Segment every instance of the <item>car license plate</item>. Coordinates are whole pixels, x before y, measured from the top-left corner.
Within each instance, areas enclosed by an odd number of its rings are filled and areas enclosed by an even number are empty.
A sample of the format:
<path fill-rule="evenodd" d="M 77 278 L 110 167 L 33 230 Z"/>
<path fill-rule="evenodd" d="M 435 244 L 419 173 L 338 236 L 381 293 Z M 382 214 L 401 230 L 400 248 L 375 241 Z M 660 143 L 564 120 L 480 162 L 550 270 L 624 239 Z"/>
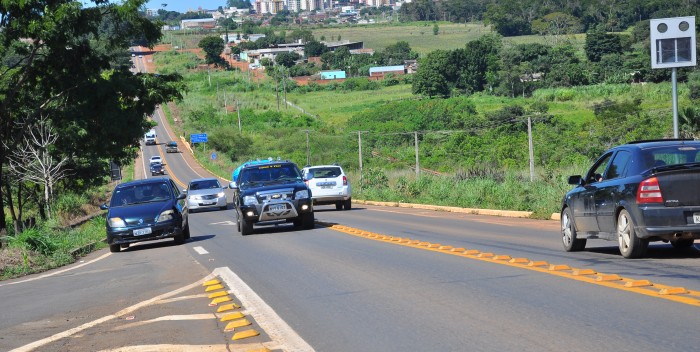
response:
<path fill-rule="evenodd" d="M 152 231 L 151 227 L 147 227 L 147 228 L 133 230 L 133 234 L 134 236 L 138 236 L 150 234 L 152 233 Z"/>
<path fill-rule="evenodd" d="M 698 224 L 699 222 L 700 224 L 700 213 L 693 213 L 693 219 L 694 223 Z"/>
<path fill-rule="evenodd" d="M 334 187 L 330 186 L 322 186 L 319 188 L 324 189 L 330 189 Z"/>
<path fill-rule="evenodd" d="M 275 205 L 270 205 L 269 207 L 269 211 L 281 211 L 286 210 L 286 206 L 283 204 L 279 204 Z"/>

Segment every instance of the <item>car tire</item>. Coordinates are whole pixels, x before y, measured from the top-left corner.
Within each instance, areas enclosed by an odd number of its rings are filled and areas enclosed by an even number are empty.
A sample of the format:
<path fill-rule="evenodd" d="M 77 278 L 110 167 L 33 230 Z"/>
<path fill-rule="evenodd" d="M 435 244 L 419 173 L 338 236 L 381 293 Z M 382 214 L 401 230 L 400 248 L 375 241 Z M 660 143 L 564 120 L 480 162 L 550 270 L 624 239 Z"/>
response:
<path fill-rule="evenodd" d="M 351 198 L 347 200 L 343 203 L 344 210 L 351 210 L 352 206 L 352 203 Z"/>
<path fill-rule="evenodd" d="M 300 218 L 301 228 L 305 230 L 313 229 L 315 224 L 314 223 L 314 213 L 312 212 L 310 213 L 305 213 L 300 215 Z"/>
<path fill-rule="evenodd" d="M 183 230 L 183 236 L 185 240 L 190 239 L 190 231 L 189 224 L 188 222 Z"/>
<path fill-rule="evenodd" d="M 674 248 L 679 249 L 685 249 L 694 246 L 695 238 L 690 238 L 692 239 L 681 239 L 673 241 L 670 241 L 670 242 Z"/>
<path fill-rule="evenodd" d="M 342 210 L 343 208 L 343 202 L 336 202 L 335 205 L 336 210 Z"/>
<path fill-rule="evenodd" d="M 579 251 L 583 250 L 585 248 L 587 241 L 586 239 L 581 239 L 577 238 L 577 232 L 573 221 L 573 217 L 571 214 L 571 210 L 567 207 L 562 211 L 561 218 L 561 223 L 562 241 L 564 249 L 568 252 Z"/>
<path fill-rule="evenodd" d="M 242 236 L 246 236 L 253 233 L 253 226 L 252 222 L 246 221 L 245 217 L 240 217 L 239 222 L 239 230 Z"/>
<path fill-rule="evenodd" d="M 629 213 L 626 209 L 622 209 L 619 214 L 616 226 L 619 248 L 622 256 L 629 259 L 634 258 L 639 258 L 645 255 L 648 248 L 649 241 L 645 239 L 641 239 L 637 237 L 634 228 L 634 223 Z"/>
<path fill-rule="evenodd" d="M 174 241 L 177 245 L 181 245 L 185 243 L 185 240 L 184 229 L 182 230 L 184 231 L 179 234 L 174 236 Z"/>
<path fill-rule="evenodd" d="M 227 206 L 222 206 L 221 205 L 220 210 L 227 210 Z"/>
<path fill-rule="evenodd" d="M 121 252 L 120 251 L 121 249 L 119 244 L 111 244 L 113 245 L 109 245 L 110 251 L 110 252 L 115 253 Z"/>

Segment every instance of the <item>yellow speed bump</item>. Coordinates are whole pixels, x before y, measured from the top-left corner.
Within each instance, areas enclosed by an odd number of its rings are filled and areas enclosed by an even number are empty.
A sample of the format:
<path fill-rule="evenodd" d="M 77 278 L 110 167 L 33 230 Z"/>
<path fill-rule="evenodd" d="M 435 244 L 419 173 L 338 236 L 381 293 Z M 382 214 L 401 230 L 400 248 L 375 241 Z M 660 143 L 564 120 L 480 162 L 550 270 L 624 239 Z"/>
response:
<path fill-rule="evenodd" d="M 236 333 L 232 338 L 232 340 L 238 340 L 252 337 L 260 335 L 260 333 L 253 329 L 249 329 L 251 330 L 248 330 Z"/>
<path fill-rule="evenodd" d="M 651 281 L 647 280 L 633 280 L 625 283 L 624 287 L 640 287 L 651 286 L 653 285 Z"/>
<path fill-rule="evenodd" d="M 576 276 L 593 275 L 597 274 L 597 272 L 591 269 L 575 269 L 574 271 L 573 269 L 572 275 Z"/>
<path fill-rule="evenodd" d="M 205 292 L 209 292 L 217 290 L 224 289 L 224 286 L 223 286 L 219 284 L 214 284 L 216 285 L 207 286 L 205 290 Z"/>
<path fill-rule="evenodd" d="M 208 296 L 208 298 L 213 299 L 213 298 L 222 297 L 227 295 L 227 292 L 225 291 L 220 291 L 212 293 Z"/>
<path fill-rule="evenodd" d="M 606 281 L 618 281 L 623 279 L 618 275 L 616 274 L 601 274 L 597 276 L 595 280 L 599 282 Z"/>
<path fill-rule="evenodd" d="M 530 262 L 530 260 L 526 258 L 514 258 L 510 260 L 509 263 L 518 264 L 526 264 Z"/>
<path fill-rule="evenodd" d="M 218 297 L 212 300 L 210 304 L 212 306 L 218 305 L 220 303 L 227 302 L 231 301 L 231 298 L 228 296 L 224 296 L 222 297 Z"/>
<path fill-rule="evenodd" d="M 527 266 L 532 267 L 549 266 L 549 263 L 545 261 L 532 261 L 528 263 Z"/>
<path fill-rule="evenodd" d="M 246 317 L 240 312 L 235 312 L 233 313 L 227 314 L 223 316 L 220 320 L 222 322 L 230 321 L 240 319 Z"/>
<path fill-rule="evenodd" d="M 210 280 L 203 283 L 203 286 L 207 286 L 216 285 L 220 284 L 220 281 L 216 279 L 212 280 Z"/>
<path fill-rule="evenodd" d="M 252 323 L 246 319 L 237 319 L 239 320 L 232 321 L 227 324 L 224 330 L 228 332 L 240 327 L 247 326 L 251 325 Z"/>
<path fill-rule="evenodd" d="M 661 295 L 670 295 L 685 294 L 689 292 L 684 288 L 682 287 L 668 287 L 670 288 L 665 288 L 659 291 L 660 296 Z"/>
<path fill-rule="evenodd" d="M 218 314 L 219 313 L 224 312 L 231 310 L 240 308 L 240 306 L 239 305 L 235 303 L 233 303 L 229 304 L 223 305 L 217 309 Z"/>

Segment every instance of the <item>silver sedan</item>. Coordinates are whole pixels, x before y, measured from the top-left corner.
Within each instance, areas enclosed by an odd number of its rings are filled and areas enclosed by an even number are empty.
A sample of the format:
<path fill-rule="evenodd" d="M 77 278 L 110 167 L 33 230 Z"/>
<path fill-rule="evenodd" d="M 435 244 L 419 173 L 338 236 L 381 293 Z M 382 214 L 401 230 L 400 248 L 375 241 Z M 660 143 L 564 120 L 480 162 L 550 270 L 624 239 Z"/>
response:
<path fill-rule="evenodd" d="M 219 208 L 224 211 L 227 207 L 227 199 L 224 190 L 227 186 L 222 186 L 216 178 L 202 178 L 192 180 L 185 191 L 187 195 L 187 205 L 190 212 L 203 209 Z"/>

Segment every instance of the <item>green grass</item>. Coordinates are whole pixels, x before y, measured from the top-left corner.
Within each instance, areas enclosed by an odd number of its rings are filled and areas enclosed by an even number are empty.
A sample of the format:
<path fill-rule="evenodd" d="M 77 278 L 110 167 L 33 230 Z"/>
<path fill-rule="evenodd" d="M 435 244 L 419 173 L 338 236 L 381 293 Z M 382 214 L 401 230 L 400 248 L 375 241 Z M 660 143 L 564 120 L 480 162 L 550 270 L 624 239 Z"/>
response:
<path fill-rule="evenodd" d="M 399 100 L 414 99 L 415 97 L 411 92 L 411 86 L 403 84 L 389 87 L 385 87 L 375 91 L 353 91 L 349 92 L 337 91 L 322 91 L 306 93 L 287 93 L 287 99 L 294 104 L 304 109 L 304 111 L 320 118 L 325 122 L 331 125 L 336 126 L 343 124 L 353 115 L 366 110 L 372 109 L 381 104 Z"/>

